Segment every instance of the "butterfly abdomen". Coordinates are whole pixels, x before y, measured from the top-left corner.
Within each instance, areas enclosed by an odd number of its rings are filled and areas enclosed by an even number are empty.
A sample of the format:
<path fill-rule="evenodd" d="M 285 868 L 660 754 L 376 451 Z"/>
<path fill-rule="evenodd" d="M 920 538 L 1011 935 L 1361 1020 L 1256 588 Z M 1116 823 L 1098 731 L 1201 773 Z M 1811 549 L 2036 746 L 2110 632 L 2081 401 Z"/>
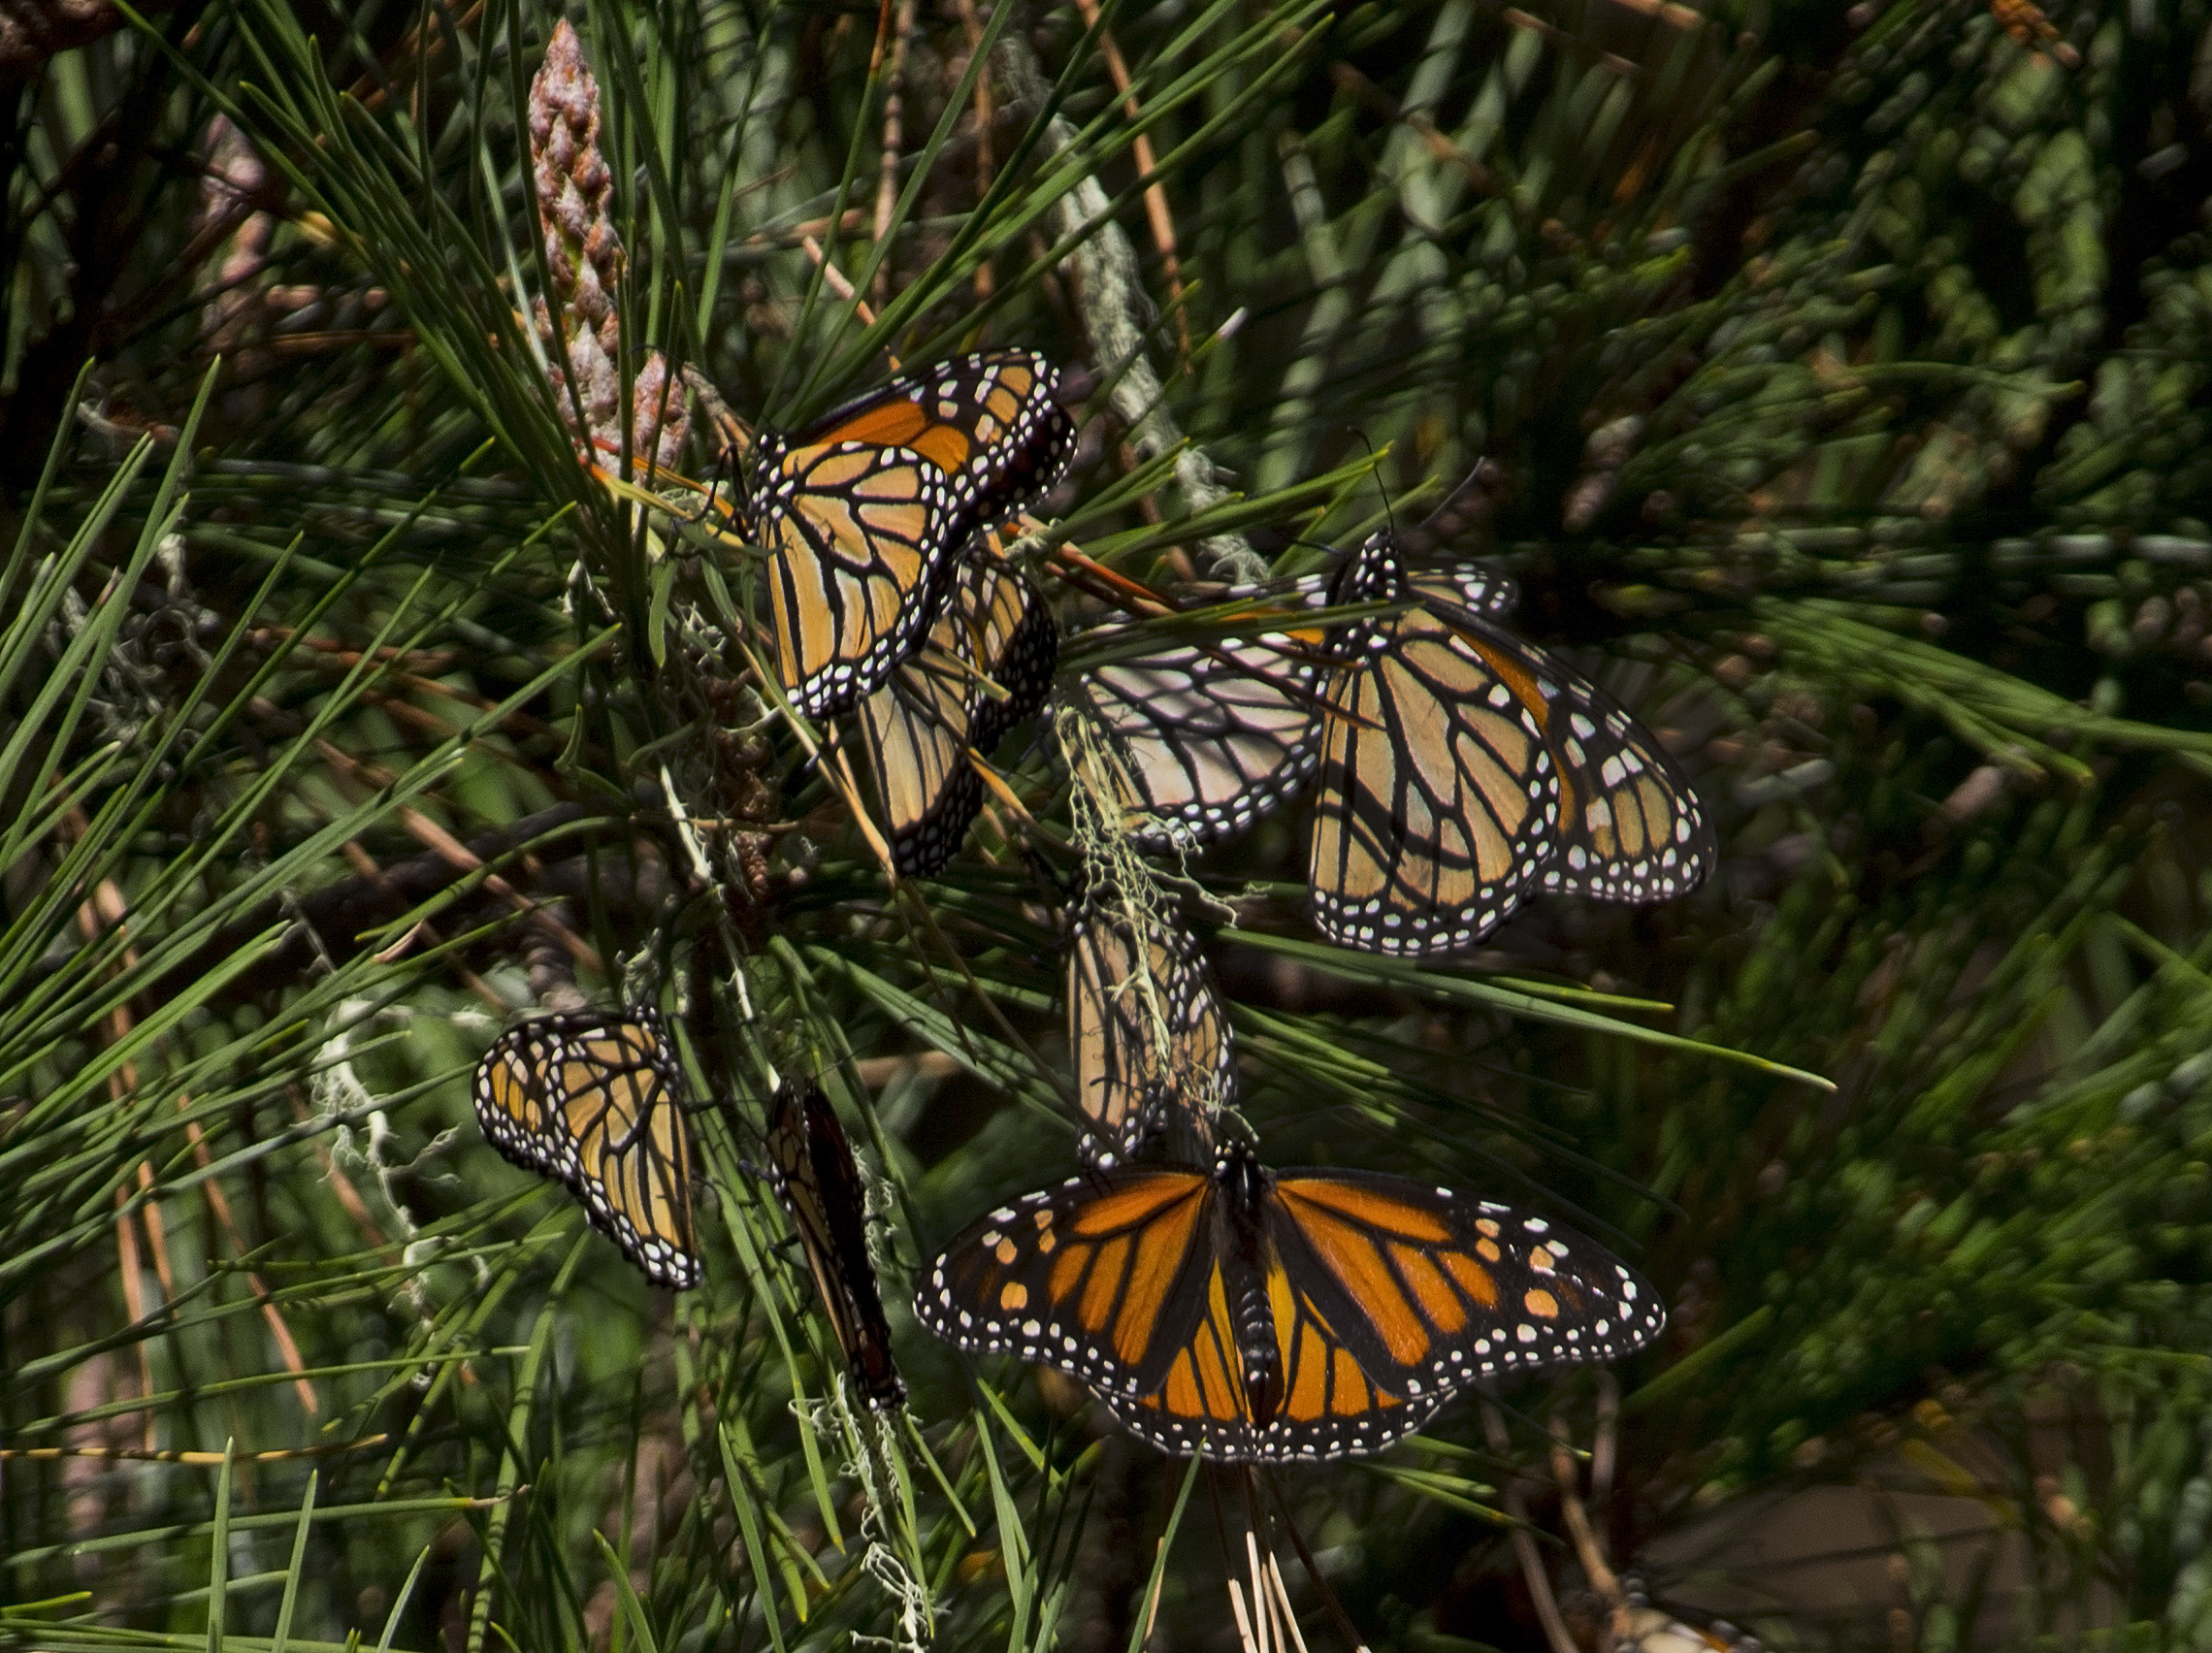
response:
<path fill-rule="evenodd" d="M 1262 1205 L 1272 1185 L 1272 1175 L 1248 1151 L 1239 1150 L 1224 1155 L 1215 1213 L 1223 1229 L 1219 1244 L 1250 1427 L 1263 1430 L 1276 1415 L 1284 1401 L 1284 1362 L 1270 1284 L 1282 1273 L 1265 1229 Z"/>

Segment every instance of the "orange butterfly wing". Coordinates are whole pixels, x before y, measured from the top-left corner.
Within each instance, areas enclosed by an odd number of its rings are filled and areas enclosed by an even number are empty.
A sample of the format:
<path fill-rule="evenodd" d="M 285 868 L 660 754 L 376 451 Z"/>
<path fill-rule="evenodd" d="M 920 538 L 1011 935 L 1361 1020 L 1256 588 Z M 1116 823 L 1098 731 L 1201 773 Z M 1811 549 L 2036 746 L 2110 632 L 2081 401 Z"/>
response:
<path fill-rule="evenodd" d="M 1176 1146 L 1211 1153 L 1214 1117 L 1233 1099 L 1237 1059 L 1233 1038 L 1213 974 L 1190 932 L 1158 917 L 1143 921 L 1145 943 L 1141 958 L 1131 919 L 1115 904 L 1091 899 L 1077 910 L 1069 932 L 1064 977 L 1069 1045 L 1074 1060 L 1078 1106 L 1092 1127 L 1078 1150 L 1089 1162 L 1109 1164 L 1137 1151 L 1156 1127 L 1173 1121 L 1185 1129 Z"/>
<path fill-rule="evenodd" d="M 920 651 L 897 667 L 884 685 L 860 704 L 860 723 L 895 867 L 906 876 L 931 876 L 950 861 L 982 805 L 983 788 L 968 750 L 988 754 L 1007 728 L 1038 709 L 1048 693 L 1057 651 L 1057 626 L 1036 588 L 995 553 L 976 552 L 961 561 L 954 589 Z"/>
<path fill-rule="evenodd" d="M 780 680 L 796 707 L 811 716 L 829 716 L 880 687 L 898 662 L 918 646 L 940 607 L 960 552 L 975 535 L 1022 507 L 1057 481 L 1073 452 L 1073 427 L 1053 397 L 1057 373 L 1045 360 L 1023 350 L 999 350 L 961 357 L 889 382 L 797 434 L 761 433 L 747 484 L 749 532 L 770 553 L 769 596 Z"/>
<path fill-rule="evenodd" d="M 1210 1174 L 1189 1167 L 1101 1171 L 1009 1204 L 970 1227 L 934 1262 L 916 1306 L 924 1324 L 960 1346 L 1049 1364 L 1090 1382 L 1127 1429 L 1166 1450 L 1232 1461 L 1319 1459 L 1374 1451 L 1419 1427 L 1456 1392 L 1480 1378 L 1542 1365 L 1612 1359 L 1646 1345 L 1664 1325 L 1664 1309 L 1647 1284 L 1593 1242 L 1537 1215 L 1394 1176 L 1313 1170 L 1273 1173 L 1233 1144 Z"/>
<path fill-rule="evenodd" d="M 475 1111 L 486 1139 L 508 1160 L 567 1186 L 581 1201 L 590 1219 L 654 1283 L 679 1290 L 698 1285 L 704 1275 L 694 1233 L 686 1086 L 679 1061 L 667 1045 L 657 1015 L 642 1011 L 625 1014 L 550 1015 L 534 1018 L 503 1033 L 476 1065 L 472 1089 Z"/>
<path fill-rule="evenodd" d="M 941 1338 L 973 1351 L 1009 1352 L 1069 1372 L 1104 1391 L 1140 1395 L 1158 1388 L 1205 1310 L 1204 1283 L 1211 1260 L 1214 1183 L 1201 1170 L 1146 1168 L 1078 1177 L 1002 1207 L 963 1230 L 934 1261 L 916 1301 L 917 1316 Z"/>

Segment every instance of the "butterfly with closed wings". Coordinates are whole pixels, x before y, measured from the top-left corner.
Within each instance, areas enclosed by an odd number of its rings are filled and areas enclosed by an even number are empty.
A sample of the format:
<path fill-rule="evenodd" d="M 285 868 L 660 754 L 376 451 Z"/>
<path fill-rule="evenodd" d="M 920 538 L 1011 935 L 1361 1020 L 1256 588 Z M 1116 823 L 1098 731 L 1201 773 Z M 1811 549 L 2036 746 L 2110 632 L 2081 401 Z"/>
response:
<path fill-rule="evenodd" d="M 1161 917 L 1131 913 L 1105 888 L 1096 888 L 1072 911 L 1066 950 L 1068 1050 L 1075 1058 L 1075 1105 L 1090 1127 L 1076 1149 L 1088 1163 L 1108 1166 L 1132 1154 L 1155 1133 L 1168 1127 L 1178 1149 L 1209 1156 L 1215 1144 L 1215 1118 L 1237 1092 L 1237 1049 L 1212 970 L 1190 931 Z"/>
<path fill-rule="evenodd" d="M 472 1088 L 475 1111 L 486 1139 L 509 1161 L 569 1188 L 592 1220 L 653 1283 L 679 1290 L 699 1284 L 703 1272 L 694 1234 L 687 1092 L 681 1066 L 654 1011 L 617 1012 L 536 1016 L 502 1034 L 476 1065 Z"/>
<path fill-rule="evenodd" d="M 785 1084 L 773 1095 L 768 1142 L 770 1174 L 846 1360 L 852 1383 L 874 1410 L 888 1410 L 904 1402 L 906 1391 L 892 1352 L 891 1339 L 867 1245 L 865 1193 L 850 1145 L 830 1104 L 818 1088 Z"/>
<path fill-rule="evenodd" d="M 971 354 L 901 376 L 842 405 L 798 433 L 761 432 L 746 474 L 746 523 L 751 537 L 770 552 L 769 594 L 780 680 L 794 706 L 806 715 L 826 718 L 874 692 L 922 639 L 937 614 L 961 551 L 975 535 L 1022 508 L 1057 482 L 1073 454 L 1073 425 L 1054 398 L 1057 371 L 1028 351 L 1001 349 Z"/>
<path fill-rule="evenodd" d="M 1214 1150 L 1214 1117 L 1234 1098 L 1237 1060 L 1229 1024 L 1211 970 L 1190 931 L 1162 917 L 1131 914 L 1102 887 L 1074 909 L 1066 944 L 1064 991 L 1079 1107 L 1090 1126 L 1078 1151 L 1090 1163 L 1108 1166 L 1133 1153 L 1155 1133 L 1168 1126 L 1178 1148 L 1204 1156 Z"/>
<path fill-rule="evenodd" d="M 1232 1139 L 1213 1166 L 1136 1167 L 1092 1172 L 1005 1205 L 967 1228 L 927 1268 L 915 1309 L 925 1325 L 959 1347 L 1051 1365 L 1090 1384 L 1129 1431 L 1166 1451 L 1228 1461 L 1314 1460 L 1372 1452 L 1421 1427 L 1455 1393 L 1481 1378 L 1552 1364 L 1615 1359 L 1648 1344 L 1664 1326 L 1665 1310 L 1647 1283 L 1593 1242 L 1535 1215 L 1391 1175 L 1331 1170 L 1270 1170 Z"/>
<path fill-rule="evenodd" d="M 994 552 L 978 549 L 962 560 L 952 594 L 919 652 L 895 668 L 884 686 L 861 703 L 860 724 L 895 867 L 903 876 L 932 876 L 952 859 L 982 804 L 982 785 L 969 753 L 988 754 L 1007 729 L 1038 709 L 1049 691 L 1059 640 L 1051 611 L 1034 586 Z"/>

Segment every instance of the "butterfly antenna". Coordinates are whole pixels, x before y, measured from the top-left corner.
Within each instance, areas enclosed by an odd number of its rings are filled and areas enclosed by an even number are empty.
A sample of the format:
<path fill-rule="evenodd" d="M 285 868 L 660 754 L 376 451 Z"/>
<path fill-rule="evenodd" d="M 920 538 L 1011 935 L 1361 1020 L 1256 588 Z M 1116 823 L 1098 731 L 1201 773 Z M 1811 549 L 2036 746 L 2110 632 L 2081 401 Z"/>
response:
<path fill-rule="evenodd" d="M 1397 533 L 1393 505 L 1388 489 L 1381 477 L 1379 456 L 1370 438 L 1362 428 L 1354 426 L 1349 428 L 1367 449 L 1370 460 L 1369 474 L 1374 478 L 1391 534 L 1395 536 Z"/>
<path fill-rule="evenodd" d="M 1490 520 L 1503 497 L 1505 472 L 1496 462 L 1486 457 L 1479 460 L 1467 474 L 1421 523 L 1408 531 L 1401 541 L 1410 557 L 1420 558 Z"/>

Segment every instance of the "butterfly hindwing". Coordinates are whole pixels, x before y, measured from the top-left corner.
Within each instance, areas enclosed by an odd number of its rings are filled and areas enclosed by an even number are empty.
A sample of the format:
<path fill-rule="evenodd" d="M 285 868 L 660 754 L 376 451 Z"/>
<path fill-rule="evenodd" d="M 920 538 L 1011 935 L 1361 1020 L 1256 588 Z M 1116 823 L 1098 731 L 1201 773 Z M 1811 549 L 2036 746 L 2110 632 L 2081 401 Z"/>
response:
<path fill-rule="evenodd" d="M 1612 902 L 1644 903 L 1669 899 L 1694 890 L 1717 863 L 1717 846 L 1710 823 L 1681 766 L 1629 714 L 1594 684 L 1568 674 L 1552 721 L 1554 748 L 1560 769 L 1563 800 L 1560 849 L 1544 872 L 1545 889 L 1551 892 L 1586 895 Z"/>
<path fill-rule="evenodd" d="M 1378 629 L 1379 643 L 1363 660 L 1338 669 L 1328 686 L 1310 874 L 1317 926 L 1333 941 L 1370 951 L 1412 956 L 1471 946 L 1535 891 L 1557 843 L 1561 789 L 1544 726 L 1549 707 L 1540 680 L 1503 650 L 1468 648 L 1463 635 L 1424 608 L 1415 606 Z"/>
<path fill-rule="evenodd" d="M 978 552 L 970 561 L 974 572 L 964 580 L 964 594 L 957 606 L 965 657 L 977 668 L 968 685 L 967 705 L 970 744 L 988 757 L 1007 730 L 1038 710 L 1048 697 L 1058 656 L 1058 632 L 1052 610 L 1033 583 L 992 552 Z"/>
<path fill-rule="evenodd" d="M 982 805 L 982 783 L 967 756 L 967 675 L 957 659 L 927 648 L 896 668 L 885 685 L 861 703 L 860 727 L 895 868 L 905 876 L 930 876 L 950 861 Z"/>
<path fill-rule="evenodd" d="M 596 1225 L 655 1283 L 678 1289 L 696 1286 L 703 1274 L 694 1236 L 687 1094 L 680 1064 L 651 1011 L 612 1015 L 551 1015 L 531 1019 L 501 1035 L 477 1065 L 472 1089 L 475 1111 L 486 1138 L 508 1160 L 570 1188 Z"/>

